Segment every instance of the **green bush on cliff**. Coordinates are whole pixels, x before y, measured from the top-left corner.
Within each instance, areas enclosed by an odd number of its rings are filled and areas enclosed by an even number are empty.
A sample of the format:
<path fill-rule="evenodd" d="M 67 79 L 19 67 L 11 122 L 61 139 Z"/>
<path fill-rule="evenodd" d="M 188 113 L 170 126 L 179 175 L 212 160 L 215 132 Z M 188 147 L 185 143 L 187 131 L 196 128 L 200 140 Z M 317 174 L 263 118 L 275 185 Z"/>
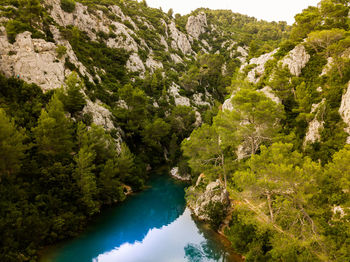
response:
<path fill-rule="evenodd" d="M 75 1 L 73 0 L 61 0 L 60 3 L 61 8 L 66 12 L 70 13 L 74 12 L 75 8 Z"/>

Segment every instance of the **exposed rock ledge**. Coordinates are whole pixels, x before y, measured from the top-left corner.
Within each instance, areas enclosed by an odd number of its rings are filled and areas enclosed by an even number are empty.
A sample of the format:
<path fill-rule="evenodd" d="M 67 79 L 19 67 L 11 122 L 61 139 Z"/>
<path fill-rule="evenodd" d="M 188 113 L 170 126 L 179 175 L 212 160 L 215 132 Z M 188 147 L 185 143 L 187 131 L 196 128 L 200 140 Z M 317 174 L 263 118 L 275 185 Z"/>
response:
<path fill-rule="evenodd" d="M 287 66 L 289 69 L 291 74 L 298 76 L 300 75 L 302 70 L 308 62 L 310 58 L 310 56 L 306 51 L 305 46 L 301 44 L 299 45 L 298 45 L 292 50 L 289 53 L 285 58 L 283 58 L 281 62 L 283 66 Z"/>
<path fill-rule="evenodd" d="M 347 125 L 346 129 L 345 130 L 349 135 L 349 137 L 347 139 L 347 144 L 350 144 L 350 81 L 346 92 L 342 97 L 341 105 L 339 109 L 339 113 L 341 116 L 343 120 Z"/>
<path fill-rule="evenodd" d="M 315 116 L 311 122 L 309 122 L 308 129 L 305 137 L 303 146 L 305 147 L 308 143 L 314 143 L 320 140 L 321 139 L 321 135 L 320 131 L 323 129 L 325 121 L 324 123 L 322 115 L 324 109 L 324 105 L 326 101 L 324 98 L 320 103 L 317 104 L 313 104 L 312 107 L 311 113 L 315 113 Z"/>
<path fill-rule="evenodd" d="M 177 167 L 175 167 L 171 169 L 170 174 L 173 178 L 183 181 L 190 181 L 191 179 L 190 175 L 188 173 L 186 176 L 182 176 L 179 172 L 179 168 Z"/>
<path fill-rule="evenodd" d="M 197 16 L 190 16 L 188 19 L 186 26 L 186 31 L 194 38 L 198 40 L 198 37 L 203 33 L 206 31 L 207 24 L 207 20 L 206 15 L 204 12 L 200 12 Z"/>
<path fill-rule="evenodd" d="M 195 186 L 190 187 L 186 193 L 187 203 L 190 208 L 195 216 L 202 220 L 206 221 L 210 221 L 210 216 L 209 218 L 208 210 L 210 207 L 212 205 L 220 204 L 224 210 L 225 214 L 229 211 L 230 207 L 230 202 L 229 195 L 227 191 L 219 180 L 214 181 L 207 184 L 204 191 L 200 189 L 203 185 L 204 181 L 202 174 L 198 179 L 198 180 Z"/>

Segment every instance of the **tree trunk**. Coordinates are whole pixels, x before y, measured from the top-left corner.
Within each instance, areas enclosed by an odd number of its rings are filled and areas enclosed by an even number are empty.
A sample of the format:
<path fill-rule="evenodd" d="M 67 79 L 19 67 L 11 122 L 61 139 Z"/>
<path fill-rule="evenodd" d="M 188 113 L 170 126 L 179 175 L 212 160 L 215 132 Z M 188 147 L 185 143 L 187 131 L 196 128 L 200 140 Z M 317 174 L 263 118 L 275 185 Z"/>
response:
<path fill-rule="evenodd" d="M 221 162 L 223 170 L 224 179 L 225 189 L 227 188 L 227 179 L 225 167 L 224 158 L 224 154 L 222 154 L 221 157 Z"/>
<path fill-rule="evenodd" d="M 267 192 L 266 195 L 269 209 L 271 222 L 274 222 L 274 216 L 272 208 L 271 196 L 270 192 Z"/>

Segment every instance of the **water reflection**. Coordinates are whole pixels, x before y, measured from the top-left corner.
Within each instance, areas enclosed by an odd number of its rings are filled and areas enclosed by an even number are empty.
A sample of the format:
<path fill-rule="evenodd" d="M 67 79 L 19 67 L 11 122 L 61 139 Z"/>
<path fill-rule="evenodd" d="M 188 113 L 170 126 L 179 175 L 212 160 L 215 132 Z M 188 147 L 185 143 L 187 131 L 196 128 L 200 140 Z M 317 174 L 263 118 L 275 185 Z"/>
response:
<path fill-rule="evenodd" d="M 65 244 L 63 247 L 56 249 L 46 261 L 63 262 L 78 261 L 85 262 L 133 262 L 212 261 L 222 261 L 227 256 L 222 246 L 210 237 L 206 231 L 192 219 L 190 211 L 185 209 L 184 192 L 184 185 L 175 183 L 166 177 L 161 177 L 154 180 L 150 189 L 131 198 L 117 207 L 103 213 L 94 227 L 90 228 L 87 232 L 78 238 Z"/>

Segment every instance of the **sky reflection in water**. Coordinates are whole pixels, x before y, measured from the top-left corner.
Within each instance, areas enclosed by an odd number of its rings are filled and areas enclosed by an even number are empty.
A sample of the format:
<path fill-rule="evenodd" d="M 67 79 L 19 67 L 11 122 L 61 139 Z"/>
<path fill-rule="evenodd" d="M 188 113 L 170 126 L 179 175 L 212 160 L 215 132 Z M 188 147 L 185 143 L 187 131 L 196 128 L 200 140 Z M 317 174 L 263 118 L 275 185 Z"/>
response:
<path fill-rule="evenodd" d="M 62 262 L 92 262 L 145 262 L 218 261 L 223 261 L 222 259 L 227 253 L 222 245 L 209 237 L 207 232 L 192 219 L 190 211 L 185 209 L 184 192 L 184 185 L 173 181 L 165 176 L 152 179 L 151 188 L 132 197 L 118 206 L 106 211 L 95 221 L 94 225 L 78 238 L 66 243 L 52 252 L 45 261 Z"/>

